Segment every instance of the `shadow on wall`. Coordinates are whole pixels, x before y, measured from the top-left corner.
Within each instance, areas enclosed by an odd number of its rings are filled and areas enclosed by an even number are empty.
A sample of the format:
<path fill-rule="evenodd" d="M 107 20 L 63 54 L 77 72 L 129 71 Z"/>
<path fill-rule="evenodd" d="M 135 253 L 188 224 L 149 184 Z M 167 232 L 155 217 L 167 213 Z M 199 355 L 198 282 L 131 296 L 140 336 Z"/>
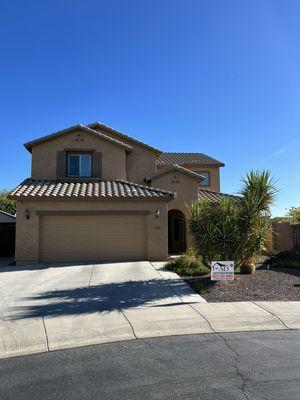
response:
<path fill-rule="evenodd" d="M 39 317 L 51 317 L 86 314 L 98 312 L 107 312 L 147 305 L 150 306 L 156 306 L 155 302 L 162 300 L 166 300 L 165 304 L 172 305 L 183 304 L 177 296 L 186 294 L 186 285 L 179 279 L 154 279 L 146 281 L 130 281 L 119 283 L 111 283 L 94 286 L 63 290 L 57 290 L 45 292 L 33 297 L 24 297 L 18 301 L 32 302 L 32 305 L 15 307 L 9 309 L 9 315 L 8 319 L 19 319 Z"/>

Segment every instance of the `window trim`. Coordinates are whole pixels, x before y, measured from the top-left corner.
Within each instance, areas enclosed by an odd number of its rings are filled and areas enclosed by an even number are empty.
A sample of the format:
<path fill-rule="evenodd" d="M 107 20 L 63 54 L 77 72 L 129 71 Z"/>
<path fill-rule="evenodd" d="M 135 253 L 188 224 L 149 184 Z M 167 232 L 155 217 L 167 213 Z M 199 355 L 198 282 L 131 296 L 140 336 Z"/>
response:
<path fill-rule="evenodd" d="M 73 151 L 66 151 L 66 166 L 67 166 L 66 170 L 67 174 L 66 174 L 68 178 L 75 179 L 87 179 L 92 178 L 93 174 L 93 153 L 89 151 L 80 151 L 82 150 L 75 151 L 71 150 Z M 90 175 L 83 175 L 85 176 L 80 175 L 81 163 L 81 156 L 89 156 L 90 158 Z M 70 172 L 70 156 L 78 156 L 79 158 L 79 175 L 71 175 Z"/>

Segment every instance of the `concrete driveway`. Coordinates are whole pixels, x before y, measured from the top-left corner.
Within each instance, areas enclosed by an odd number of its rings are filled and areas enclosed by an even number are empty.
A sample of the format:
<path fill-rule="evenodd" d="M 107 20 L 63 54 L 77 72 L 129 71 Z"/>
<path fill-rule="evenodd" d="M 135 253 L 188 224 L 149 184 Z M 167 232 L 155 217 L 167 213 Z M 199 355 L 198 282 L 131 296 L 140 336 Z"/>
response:
<path fill-rule="evenodd" d="M 58 264 L 54 265 L 47 264 L 20 267 L 2 266 L 0 272 L 0 357 L 32 353 L 84 345 L 132 339 L 140 337 L 175 334 L 178 329 L 183 333 L 211 332 L 207 323 L 189 304 L 205 302 L 202 298 L 191 290 L 177 275 L 163 270 L 162 263 L 145 262 L 108 263 L 77 265 Z"/>
<path fill-rule="evenodd" d="M 108 263 L 77 265 L 62 265 L 43 264 L 36 266 L 17 267 L 5 265 L 0 267 L 0 358 L 73 347 L 142 338 L 173 335 L 261 330 L 300 329 L 300 302 L 265 302 L 207 303 L 175 274 L 164 269 L 164 263 L 145 262 Z"/>

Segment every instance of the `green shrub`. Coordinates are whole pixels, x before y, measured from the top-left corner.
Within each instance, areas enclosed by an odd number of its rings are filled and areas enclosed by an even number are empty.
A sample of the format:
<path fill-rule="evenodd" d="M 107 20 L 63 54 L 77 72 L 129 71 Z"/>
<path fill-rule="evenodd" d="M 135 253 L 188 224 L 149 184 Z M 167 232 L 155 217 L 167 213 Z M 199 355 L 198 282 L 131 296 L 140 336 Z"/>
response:
<path fill-rule="evenodd" d="M 202 294 L 207 291 L 207 285 L 203 282 L 199 281 L 201 282 L 196 282 L 196 283 L 192 285 L 193 289 L 199 294 Z"/>
<path fill-rule="evenodd" d="M 3 190 L 0 190 L 0 210 L 8 213 L 14 215 L 16 212 L 16 203 L 15 201 L 8 198 L 9 192 L 9 191 L 5 189 L 1 189 Z"/>
<path fill-rule="evenodd" d="M 240 272 L 243 274 L 254 274 L 255 270 L 255 265 L 253 264 L 244 264 L 240 266 Z"/>
<path fill-rule="evenodd" d="M 251 170 L 243 181 L 243 186 L 240 192 L 240 197 L 230 197 L 222 196 L 218 202 L 202 199 L 196 200 L 188 205 L 190 216 L 188 225 L 190 231 L 194 237 L 199 252 L 203 257 L 205 263 L 209 265 L 212 260 L 234 260 L 236 268 L 243 264 L 248 264 L 251 259 L 260 254 L 267 249 L 270 236 L 270 225 L 269 220 L 270 208 L 274 201 L 277 190 L 273 179 L 268 171 L 259 172 Z"/>
<path fill-rule="evenodd" d="M 278 253 L 269 259 L 265 261 L 264 265 L 268 265 L 272 267 L 289 268 L 299 268 L 300 270 L 300 253 L 293 250 L 291 251 L 285 251 Z"/>
<path fill-rule="evenodd" d="M 197 253 L 194 249 L 189 249 L 187 252 L 176 258 L 167 263 L 166 266 L 167 269 L 176 273 L 182 276 L 186 276 L 205 275 L 210 273 L 210 269 L 204 265 L 201 259 Z"/>
<path fill-rule="evenodd" d="M 295 260 L 289 260 L 285 261 L 280 261 L 274 264 L 272 264 L 272 267 L 277 268 L 291 268 L 300 269 L 300 262 Z"/>

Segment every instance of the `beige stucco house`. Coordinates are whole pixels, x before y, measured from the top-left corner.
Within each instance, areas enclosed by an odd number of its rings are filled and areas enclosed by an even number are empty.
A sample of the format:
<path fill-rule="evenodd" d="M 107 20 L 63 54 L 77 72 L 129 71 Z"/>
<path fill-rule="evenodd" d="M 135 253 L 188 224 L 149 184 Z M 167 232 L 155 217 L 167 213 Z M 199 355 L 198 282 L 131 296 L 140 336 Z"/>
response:
<path fill-rule="evenodd" d="M 189 214 L 185 204 L 199 197 L 217 198 L 220 194 L 220 169 L 224 164 L 201 153 L 166 153 L 97 122 L 88 126 L 78 125 L 37 139 L 23 145 L 32 154 L 31 177 L 25 180 L 11 192 L 11 197 L 17 201 L 16 242 L 16 252 L 15 256 L 17 264 L 44 262 L 67 261 L 120 260 L 135 259 L 164 260 L 171 254 L 183 252 L 193 241 L 187 232 L 186 223 Z"/>

